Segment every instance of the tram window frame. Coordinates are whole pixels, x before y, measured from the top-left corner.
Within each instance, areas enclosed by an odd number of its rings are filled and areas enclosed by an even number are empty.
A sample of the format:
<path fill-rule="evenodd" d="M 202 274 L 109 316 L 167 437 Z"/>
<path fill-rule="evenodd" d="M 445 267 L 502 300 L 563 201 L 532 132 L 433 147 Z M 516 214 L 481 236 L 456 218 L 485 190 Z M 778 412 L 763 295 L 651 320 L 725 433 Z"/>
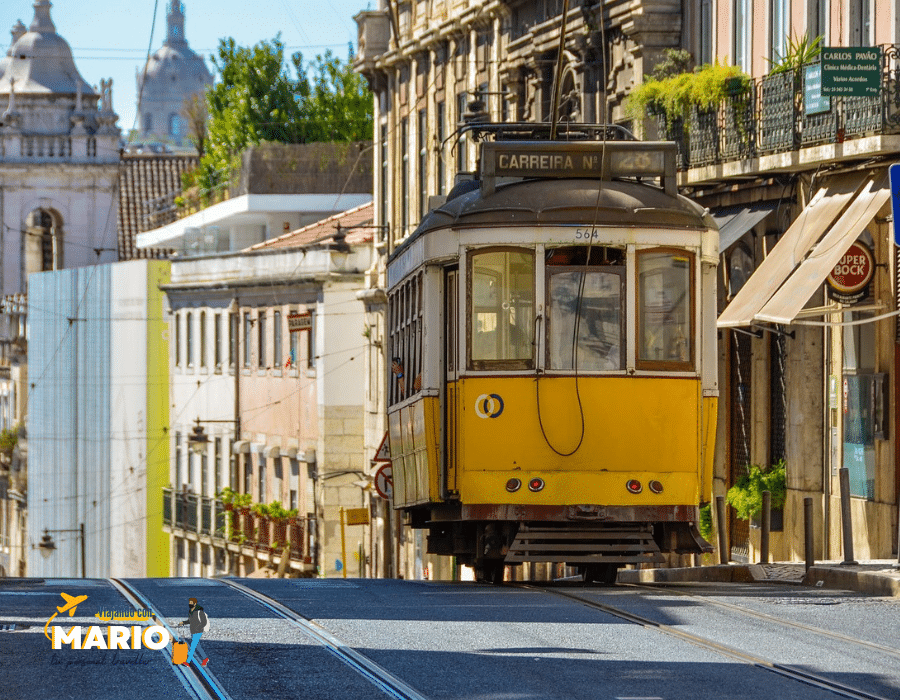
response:
<path fill-rule="evenodd" d="M 468 370 L 534 370 L 536 352 L 535 333 L 537 270 L 538 260 L 533 248 L 510 246 L 495 246 L 469 250 L 466 259 L 466 361 Z M 473 287 L 475 279 L 475 262 L 478 257 L 498 253 L 514 253 L 527 255 L 531 260 L 530 317 L 523 326 L 526 338 L 530 338 L 531 356 L 523 358 L 475 359 L 473 355 L 475 337 L 476 311 L 473 307 Z M 501 321 L 498 316 L 497 325 L 499 331 Z"/>
<path fill-rule="evenodd" d="M 696 330 L 696 255 L 691 251 L 679 248 L 665 247 L 638 249 L 635 256 L 635 300 L 636 342 L 635 361 L 637 369 L 662 371 L 685 372 L 695 371 L 697 347 Z M 643 312 L 642 297 L 642 260 L 652 255 L 667 254 L 671 257 L 686 257 L 688 264 L 688 285 L 689 289 L 688 304 L 685 314 L 685 322 L 688 326 L 687 332 L 681 331 L 689 350 L 687 360 L 657 359 L 649 359 L 642 357 L 643 340 L 643 331 L 642 316 Z"/>
<path fill-rule="evenodd" d="M 423 288 L 425 281 L 424 270 L 420 270 L 406 280 L 391 293 L 389 307 L 389 358 L 391 369 L 388 391 L 388 404 L 392 406 L 403 402 L 421 393 L 422 377 L 422 350 L 424 317 Z"/>
<path fill-rule="evenodd" d="M 626 319 L 627 309 L 626 265 L 587 265 L 581 264 L 555 265 L 548 262 L 545 265 L 546 324 L 545 335 L 545 361 L 548 371 L 569 372 L 621 372 L 626 369 L 627 353 L 628 348 Z M 591 368 L 583 366 L 580 362 L 576 365 L 570 358 L 571 365 L 567 367 L 555 366 L 553 362 L 553 345 L 554 319 L 552 293 L 552 276 L 567 273 L 580 274 L 600 273 L 617 276 L 619 281 L 618 344 L 618 366 L 614 368 Z M 582 306 L 579 325 L 588 323 Z M 586 338 L 582 336 L 578 345 L 580 351 Z"/>

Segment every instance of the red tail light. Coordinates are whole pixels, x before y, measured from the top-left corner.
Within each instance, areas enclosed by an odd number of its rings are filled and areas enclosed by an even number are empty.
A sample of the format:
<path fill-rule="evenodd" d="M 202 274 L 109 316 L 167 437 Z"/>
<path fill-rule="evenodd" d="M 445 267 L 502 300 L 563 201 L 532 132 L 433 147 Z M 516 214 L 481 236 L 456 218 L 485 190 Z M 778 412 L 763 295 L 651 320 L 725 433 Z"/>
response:
<path fill-rule="evenodd" d="M 636 494 L 641 493 L 643 487 L 642 486 L 641 482 L 635 479 L 631 479 L 626 483 L 626 487 L 631 493 Z"/>
<path fill-rule="evenodd" d="M 530 480 L 528 485 L 530 490 L 533 492 L 537 492 L 543 489 L 545 485 L 543 479 L 539 478 L 534 478 Z"/>

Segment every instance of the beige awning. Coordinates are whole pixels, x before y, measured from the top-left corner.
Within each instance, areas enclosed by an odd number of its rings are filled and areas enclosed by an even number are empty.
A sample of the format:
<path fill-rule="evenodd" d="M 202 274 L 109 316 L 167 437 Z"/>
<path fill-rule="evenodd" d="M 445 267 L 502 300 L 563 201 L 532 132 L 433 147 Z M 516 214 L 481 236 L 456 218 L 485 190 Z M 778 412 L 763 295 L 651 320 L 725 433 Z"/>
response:
<path fill-rule="evenodd" d="M 818 190 L 804 209 L 719 317 L 717 324 L 719 328 L 750 326 L 758 314 L 848 204 L 866 179 L 858 173 L 849 173 L 831 179 L 826 186 Z"/>
<path fill-rule="evenodd" d="M 755 316 L 756 320 L 782 324 L 790 324 L 834 268 L 847 250 L 890 198 L 888 170 L 884 169 L 882 173 L 870 180 L 824 237 L 790 277 Z"/>

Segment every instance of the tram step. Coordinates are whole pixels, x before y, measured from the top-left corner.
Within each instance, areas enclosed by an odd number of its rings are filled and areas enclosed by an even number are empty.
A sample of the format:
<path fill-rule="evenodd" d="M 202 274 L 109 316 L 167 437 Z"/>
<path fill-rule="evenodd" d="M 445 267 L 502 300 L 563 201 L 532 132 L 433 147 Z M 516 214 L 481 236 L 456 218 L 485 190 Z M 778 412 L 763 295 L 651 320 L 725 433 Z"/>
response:
<path fill-rule="evenodd" d="M 575 530 L 521 526 L 505 558 L 506 563 L 538 562 L 599 563 L 634 564 L 647 563 L 659 563 L 665 560 L 649 529 L 616 528 L 587 528 Z"/>

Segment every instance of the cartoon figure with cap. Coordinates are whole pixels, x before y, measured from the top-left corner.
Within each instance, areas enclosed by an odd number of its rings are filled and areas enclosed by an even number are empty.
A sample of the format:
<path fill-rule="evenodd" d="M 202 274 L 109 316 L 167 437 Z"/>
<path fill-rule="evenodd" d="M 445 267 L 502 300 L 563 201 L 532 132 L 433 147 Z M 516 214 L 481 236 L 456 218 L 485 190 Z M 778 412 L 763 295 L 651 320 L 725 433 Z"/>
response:
<path fill-rule="evenodd" d="M 190 630 L 192 638 L 186 661 L 182 665 L 189 665 L 193 659 L 194 653 L 202 635 L 210 627 L 208 618 L 202 606 L 199 605 L 196 598 L 189 598 L 189 618 L 181 622 L 181 625 L 190 624 Z M 201 665 L 205 667 L 209 660 L 207 656 L 201 661 Z"/>

